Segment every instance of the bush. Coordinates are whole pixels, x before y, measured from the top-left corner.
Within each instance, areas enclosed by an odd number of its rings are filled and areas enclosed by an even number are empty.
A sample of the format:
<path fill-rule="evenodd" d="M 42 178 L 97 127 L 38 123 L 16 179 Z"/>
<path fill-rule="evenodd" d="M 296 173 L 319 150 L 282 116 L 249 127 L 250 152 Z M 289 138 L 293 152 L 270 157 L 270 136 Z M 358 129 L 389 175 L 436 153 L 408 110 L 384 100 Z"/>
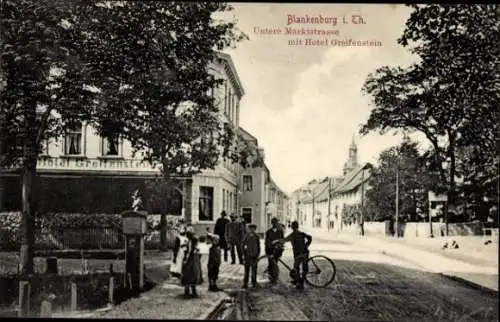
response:
<path fill-rule="evenodd" d="M 122 229 L 123 221 L 120 214 L 77 214 L 57 213 L 35 214 L 35 243 L 34 247 L 36 250 L 75 249 L 114 249 L 123 248 L 123 240 Z M 0 250 L 4 250 L 8 251 L 19 250 L 20 244 L 21 212 L 11 212 L 7 213 L 0 213 Z M 148 234 L 145 238 L 145 246 L 149 249 L 157 249 L 160 245 L 160 227 L 161 215 L 148 215 L 147 219 L 148 225 Z M 172 239 L 167 237 L 167 243 L 171 244 L 168 240 Z"/>

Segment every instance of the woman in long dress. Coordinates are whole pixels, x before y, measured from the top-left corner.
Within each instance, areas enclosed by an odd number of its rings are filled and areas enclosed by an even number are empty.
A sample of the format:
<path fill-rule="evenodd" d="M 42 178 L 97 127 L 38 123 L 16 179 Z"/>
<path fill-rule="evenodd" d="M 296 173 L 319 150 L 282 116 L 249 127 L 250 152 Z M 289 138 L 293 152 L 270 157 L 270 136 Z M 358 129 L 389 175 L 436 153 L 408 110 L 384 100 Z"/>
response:
<path fill-rule="evenodd" d="M 186 228 L 183 226 L 181 226 L 178 234 L 176 237 L 175 243 L 173 251 L 173 264 L 170 270 L 171 275 L 175 277 L 180 279 L 182 274 L 182 268 L 185 251 L 187 250 L 188 244 L 188 239 L 186 236 Z"/>
<path fill-rule="evenodd" d="M 192 227 L 189 227 L 186 235 L 188 239 L 188 246 L 184 256 L 182 271 L 181 283 L 185 288 L 184 296 L 188 297 L 190 296 L 189 292 L 191 289 L 191 297 L 198 297 L 196 286 L 203 283 L 201 264 L 201 258 L 200 250 L 198 246 L 198 238 L 194 234 Z"/>

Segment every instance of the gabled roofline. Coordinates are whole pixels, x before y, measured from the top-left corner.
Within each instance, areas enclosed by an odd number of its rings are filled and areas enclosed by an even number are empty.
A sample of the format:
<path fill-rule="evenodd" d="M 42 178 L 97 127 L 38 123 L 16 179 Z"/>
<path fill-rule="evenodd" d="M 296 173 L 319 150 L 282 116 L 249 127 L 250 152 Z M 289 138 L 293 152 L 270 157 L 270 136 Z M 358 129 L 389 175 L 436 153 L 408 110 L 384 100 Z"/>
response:
<path fill-rule="evenodd" d="M 258 139 L 247 131 L 240 126 L 239 129 L 242 132 L 246 135 L 247 135 L 253 139 L 257 142 L 258 142 Z"/>
<path fill-rule="evenodd" d="M 238 75 L 236 68 L 232 59 L 230 55 L 225 53 L 219 52 L 217 52 L 217 57 L 222 60 L 224 60 L 226 64 L 229 68 L 236 83 L 238 92 L 239 90 L 240 97 L 244 96 L 245 92 L 241 81 Z"/>

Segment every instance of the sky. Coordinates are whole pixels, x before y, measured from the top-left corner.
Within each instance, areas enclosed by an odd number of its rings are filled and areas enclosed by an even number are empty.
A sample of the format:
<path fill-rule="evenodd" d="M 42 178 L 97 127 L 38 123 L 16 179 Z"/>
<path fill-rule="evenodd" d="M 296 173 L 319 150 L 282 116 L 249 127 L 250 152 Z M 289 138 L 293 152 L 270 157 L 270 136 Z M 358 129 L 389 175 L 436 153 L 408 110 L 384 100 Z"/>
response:
<path fill-rule="evenodd" d="M 225 50 L 232 58 L 246 93 L 240 104 L 240 126 L 255 136 L 265 151 L 265 161 L 275 182 L 284 192 L 289 193 L 313 179 L 341 174 L 353 136 L 358 147 L 358 162 L 376 162 L 380 151 L 400 143 L 401 136 L 390 134 L 381 135 L 373 133 L 362 137 L 358 134 L 360 125 L 368 119 L 370 112 L 370 97 L 362 95 L 361 88 L 368 74 L 385 65 L 406 67 L 417 59 L 398 43 L 411 9 L 400 5 L 368 4 L 303 4 L 233 3 L 234 10 L 221 18 L 236 19 L 238 28 L 251 38 L 237 44 L 237 49 Z M 327 37 L 329 41 L 333 39 L 342 40 L 347 38 L 382 42 L 381 46 L 348 47 L 328 46 L 299 46 L 289 45 L 288 40 L 300 38 L 324 39 L 324 36 L 302 36 L 259 34 L 256 29 L 274 28 L 284 30 L 288 22 L 288 15 L 318 17 L 337 17 L 337 25 L 327 24 L 293 24 L 287 27 L 299 28 L 304 27 L 328 30 L 338 30 L 339 34 Z M 343 16 L 350 23 L 353 15 L 363 16 L 364 24 L 341 24 Z M 417 134 L 413 139 L 422 140 Z"/>

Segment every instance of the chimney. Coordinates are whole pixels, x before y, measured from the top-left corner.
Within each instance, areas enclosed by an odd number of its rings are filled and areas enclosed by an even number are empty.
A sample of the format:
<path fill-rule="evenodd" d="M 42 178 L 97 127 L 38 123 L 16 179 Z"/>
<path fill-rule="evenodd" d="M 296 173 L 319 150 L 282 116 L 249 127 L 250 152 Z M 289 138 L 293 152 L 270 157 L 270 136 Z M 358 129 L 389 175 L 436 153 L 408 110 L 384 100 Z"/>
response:
<path fill-rule="evenodd" d="M 262 148 L 258 148 L 258 151 L 260 155 L 261 155 L 263 160 L 265 160 L 265 156 L 264 149 Z"/>

